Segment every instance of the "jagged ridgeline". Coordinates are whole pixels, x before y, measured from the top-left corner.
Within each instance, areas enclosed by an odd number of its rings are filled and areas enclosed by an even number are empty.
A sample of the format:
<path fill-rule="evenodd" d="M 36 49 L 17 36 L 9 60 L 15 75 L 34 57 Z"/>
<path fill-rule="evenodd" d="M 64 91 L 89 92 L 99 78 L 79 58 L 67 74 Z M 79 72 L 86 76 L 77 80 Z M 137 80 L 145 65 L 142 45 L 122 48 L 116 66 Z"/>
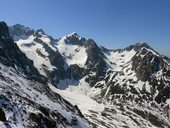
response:
<path fill-rule="evenodd" d="M 74 106 L 64 99 L 58 94 L 51 91 L 47 84 L 47 78 L 40 74 L 37 68 L 33 64 L 35 63 L 31 60 L 22 52 L 9 34 L 8 27 L 5 22 L 0 22 L 0 128 L 60 128 L 58 127 L 65 128 L 69 128 L 73 127 L 77 128 L 87 128 L 92 127 L 90 123 L 86 120 L 80 111 L 77 106 Z M 32 31 L 30 30 L 27 34 L 32 34 Z M 19 35 L 20 33 L 15 32 Z M 20 32 L 25 32 L 24 30 Z"/>
<path fill-rule="evenodd" d="M 100 79 L 105 75 L 106 70 L 106 65 L 103 59 L 104 56 L 102 52 L 95 42 L 91 39 L 87 39 L 80 37 L 77 33 L 73 33 L 58 40 L 54 39 L 43 32 L 43 30 L 38 30 L 36 31 L 27 27 L 26 27 L 19 25 L 15 25 L 9 28 L 10 34 L 14 39 L 17 44 L 20 48 L 28 57 L 34 61 L 34 66 L 38 69 L 40 73 L 48 78 L 49 82 L 50 82 L 57 87 L 57 84 L 61 81 L 59 80 L 70 79 L 80 80 L 81 79 L 92 72 L 96 72 L 96 76 L 91 77 L 87 78 L 87 80 L 90 84 L 92 86 Z M 39 63 L 40 59 L 43 62 Z M 27 49 L 29 49 L 29 53 L 28 51 Z M 31 53 L 32 51 L 32 55 L 30 55 Z M 23 41 L 20 40 L 22 39 Z"/>
<path fill-rule="evenodd" d="M 107 97 L 114 96 L 116 92 L 125 95 L 129 92 L 133 95 L 141 95 L 142 90 L 146 90 L 146 95 L 147 99 L 154 100 L 158 103 L 165 102 L 169 97 L 169 79 L 170 75 L 168 58 L 164 57 L 155 51 L 147 44 L 143 42 L 132 45 L 124 49 L 114 50 L 109 50 L 103 47 L 99 47 L 94 40 L 81 37 L 75 32 L 63 37 L 59 39 L 54 39 L 50 36 L 44 33 L 41 29 L 37 31 L 27 27 L 22 26 L 17 24 L 9 28 L 10 34 L 14 39 L 21 51 L 25 53 L 29 59 L 33 60 L 35 66 L 41 75 L 45 76 L 52 84 L 58 88 L 64 89 L 68 86 L 60 87 L 60 81 L 68 79 L 78 81 L 85 77 L 86 82 L 88 82 L 91 87 L 101 87 L 101 93 L 100 97 Z M 102 85 L 100 81 L 104 81 L 106 84 Z M 144 98 L 138 97 L 142 100 Z M 107 90 L 109 86 L 110 90 Z"/>
<path fill-rule="evenodd" d="M 42 83 L 45 83 L 46 80 L 45 79 L 42 75 L 40 75 L 38 71 L 33 65 L 33 61 L 27 58 L 25 54 L 21 51 L 20 51 L 19 47 L 15 44 L 13 40 L 9 34 L 8 29 L 8 27 L 5 22 L 0 22 L 0 42 L 1 40 L 0 47 L 0 62 L 6 65 L 7 66 L 14 68 L 14 69 L 19 72 L 17 73 L 21 72 L 25 75 L 26 75 L 27 78 L 37 80 Z"/>

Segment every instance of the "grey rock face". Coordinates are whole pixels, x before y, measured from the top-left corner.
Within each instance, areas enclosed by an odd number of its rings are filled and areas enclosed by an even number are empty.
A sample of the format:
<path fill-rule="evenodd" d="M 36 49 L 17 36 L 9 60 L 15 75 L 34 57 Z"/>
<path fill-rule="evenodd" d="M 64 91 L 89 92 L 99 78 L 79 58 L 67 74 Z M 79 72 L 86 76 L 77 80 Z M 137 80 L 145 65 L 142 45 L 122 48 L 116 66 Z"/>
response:
<path fill-rule="evenodd" d="M 103 78 L 106 72 L 106 64 L 104 60 L 105 56 L 104 55 L 101 51 L 101 50 L 96 44 L 93 40 L 87 40 L 87 42 L 85 44 L 86 50 L 88 57 L 85 65 L 87 66 L 87 67 L 84 72 L 84 75 L 88 75 L 90 71 L 95 72 L 96 74 L 96 75 L 92 77 L 91 76 L 87 76 L 89 77 L 85 80 L 90 83 L 90 86 L 94 86 L 95 83 Z"/>
<path fill-rule="evenodd" d="M 84 69 L 79 67 L 77 64 L 72 65 L 70 66 L 70 70 L 72 78 L 76 80 L 80 80 L 83 76 L 83 71 Z"/>
<path fill-rule="evenodd" d="M 8 27 L 5 22 L 1 22 L 0 25 L 0 43 L 0 62 L 8 66 L 12 67 L 16 69 L 16 71 L 20 71 L 24 73 L 28 78 L 33 79 L 40 80 L 38 81 L 44 82 L 46 81 L 45 78 L 42 77 L 37 70 L 33 65 L 33 61 L 28 59 L 25 54 L 21 52 L 17 45 L 14 43 L 13 39 L 9 36 Z"/>
<path fill-rule="evenodd" d="M 9 37 L 8 27 L 5 22 L 0 22 L 0 37 L 2 41 L 2 38 L 9 38 L 10 36 Z"/>
<path fill-rule="evenodd" d="M 110 100 L 118 99 L 126 101 L 134 101 L 138 103 L 155 101 L 159 104 L 161 103 L 165 103 L 169 98 L 169 93 L 170 87 L 169 89 L 170 82 L 169 75 L 170 67 L 167 60 L 158 53 L 151 48 L 148 44 L 144 43 L 138 43 L 125 48 L 126 49 L 113 50 L 113 52 L 120 53 L 120 54 L 124 52 L 127 53 L 131 51 L 135 51 L 135 53 L 130 60 L 126 63 L 125 64 L 123 60 L 121 65 L 120 66 L 120 71 L 110 70 L 105 74 L 103 79 L 93 86 L 96 88 L 100 88 L 101 89 L 101 93 L 97 94 L 94 98 L 99 99 Z M 107 49 L 103 49 L 104 53 L 109 54 L 109 52 Z M 125 56 L 121 56 L 121 57 L 117 59 L 120 59 Z M 146 85 L 147 81 L 149 85 Z M 140 85 L 140 90 L 139 88 Z"/>
<path fill-rule="evenodd" d="M 169 89 L 169 87 L 165 85 L 169 85 L 170 83 L 170 81 L 164 79 L 169 79 L 165 77 L 169 77 L 168 74 L 169 70 L 168 65 L 165 61 L 161 56 L 162 55 L 157 54 L 157 53 L 155 54 L 151 52 L 146 50 L 144 46 L 144 49 L 139 50 L 135 56 L 132 59 L 132 70 L 134 70 L 135 71 L 138 78 L 143 81 L 149 81 L 152 87 L 151 87 L 153 90 L 153 94 L 154 92 L 155 94 L 157 89 L 159 92 L 155 99 L 158 103 L 165 102 L 169 97 L 169 93 L 168 95 Z M 156 76 L 154 74 L 162 70 L 162 78 L 158 80 Z M 140 51 L 140 54 L 137 54 L 139 53 Z"/>
<path fill-rule="evenodd" d="M 32 35 L 34 32 L 34 30 L 19 24 L 17 24 L 11 27 L 9 27 L 9 32 L 11 36 L 17 35 L 18 36 L 22 36 L 24 34 L 27 36 Z"/>
<path fill-rule="evenodd" d="M 133 45 L 128 46 L 130 47 L 125 48 L 125 50 L 129 51 L 133 49 L 136 51 L 137 51 L 143 48 L 152 49 L 148 44 L 144 42 L 139 42 L 141 43 L 137 43 Z"/>
<path fill-rule="evenodd" d="M 0 121 L 6 121 L 6 118 L 5 113 L 0 107 Z"/>
<path fill-rule="evenodd" d="M 72 33 L 72 34 L 66 37 L 65 43 L 67 44 L 78 45 L 83 46 L 86 40 L 85 38 L 81 38 L 77 33 Z"/>
<path fill-rule="evenodd" d="M 149 52 L 145 49 L 142 49 L 141 54 L 137 56 L 134 56 L 132 59 L 132 66 L 133 64 L 132 70 L 136 70 L 135 71 L 137 74 L 137 76 L 140 80 L 145 81 L 149 80 L 149 78 L 152 74 L 158 72 L 162 67 L 163 69 L 163 59 L 155 55 L 151 52 Z M 144 55 L 144 57 L 143 58 L 140 56 Z"/>

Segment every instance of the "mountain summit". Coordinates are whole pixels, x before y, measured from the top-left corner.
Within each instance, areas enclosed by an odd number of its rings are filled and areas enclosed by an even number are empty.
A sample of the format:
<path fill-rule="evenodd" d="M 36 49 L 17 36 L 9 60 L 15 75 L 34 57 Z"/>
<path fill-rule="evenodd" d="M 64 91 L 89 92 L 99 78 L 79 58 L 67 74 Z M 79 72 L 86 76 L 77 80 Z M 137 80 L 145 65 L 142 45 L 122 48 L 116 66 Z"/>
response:
<path fill-rule="evenodd" d="M 70 34 L 66 36 L 65 36 L 59 40 L 59 42 L 63 42 L 67 44 L 76 45 L 80 45 L 81 46 L 85 44 L 83 43 L 87 40 L 86 39 L 81 37 L 75 32 L 74 32 Z"/>

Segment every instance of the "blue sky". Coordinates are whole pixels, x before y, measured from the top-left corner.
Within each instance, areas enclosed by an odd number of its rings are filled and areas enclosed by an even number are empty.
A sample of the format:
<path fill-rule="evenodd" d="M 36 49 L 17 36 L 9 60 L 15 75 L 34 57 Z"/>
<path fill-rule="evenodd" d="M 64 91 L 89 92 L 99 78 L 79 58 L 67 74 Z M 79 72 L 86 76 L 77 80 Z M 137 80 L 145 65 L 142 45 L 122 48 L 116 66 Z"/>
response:
<path fill-rule="evenodd" d="M 139 41 L 144 41 L 146 42 L 158 51 L 163 52 L 170 57 L 170 0 L 1 0 L 0 9 L 0 20 L 4 20 L 9 25 L 13 25 L 17 23 L 23 24 L 23 25 L 37 29 L 39 28 L 43 28 L 45 32 L 54 37 L 58 38 L 68 34 L 72 32 L 76 32 L 80 35 L 86 37 L 93 38 L 97 43 L 106 47 L 112 49 L 122 48 L 135 43 Z"/>

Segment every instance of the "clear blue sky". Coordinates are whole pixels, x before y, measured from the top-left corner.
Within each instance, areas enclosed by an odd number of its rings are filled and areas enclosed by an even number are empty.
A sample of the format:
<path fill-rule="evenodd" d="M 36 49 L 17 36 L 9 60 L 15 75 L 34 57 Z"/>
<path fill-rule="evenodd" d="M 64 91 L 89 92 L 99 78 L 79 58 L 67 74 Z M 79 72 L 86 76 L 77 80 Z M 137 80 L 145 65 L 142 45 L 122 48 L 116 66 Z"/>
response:
<path fill-rule="evenodd" d="M 112 49 L 121 48 L 128 46 L 129 44 L 133 44 L 139 41 L 145 41 L 154 48 L 160 51 L 164 51 L 170 58 L 170 0 L 1 0 L 0 7 L 0 20 L 6 21 L 9 25 L 13 25 L 17 23 L 23 24 L 23 25 L 37 29 L 42 27 L 46 33 L 56 38 L 66 35 L 72 32 L 76 32 L 81 36 L 93 38 L 97 43 L 103 45 L 108 48 Z"/>

